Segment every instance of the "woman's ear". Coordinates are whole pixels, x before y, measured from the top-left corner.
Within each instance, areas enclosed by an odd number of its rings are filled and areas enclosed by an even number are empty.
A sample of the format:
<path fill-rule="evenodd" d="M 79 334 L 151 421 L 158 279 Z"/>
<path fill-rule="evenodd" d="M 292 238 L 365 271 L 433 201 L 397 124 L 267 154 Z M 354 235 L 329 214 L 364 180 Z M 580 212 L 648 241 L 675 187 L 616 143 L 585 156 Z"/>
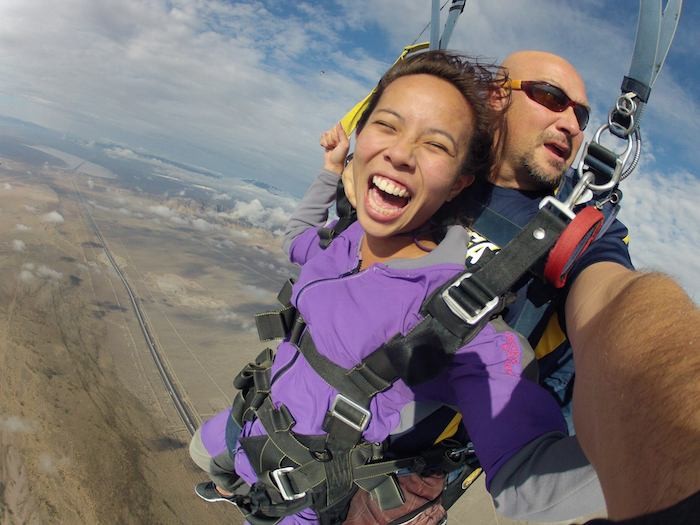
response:
<path fill-rule="evenodd" d="M 452 200 L 464 190 L 464 189 L 473 184 L 475 177 L 472 175 L 468 175 L 460 175 L 456 180 L 447 197 L 446 202 L 450 202 Z"/>
<path fill-rule="evenodd" d="M 352 206 L 356 209 L 356 200 L 354 183 L 353 168 L 352 169 L 353 163 L 352 159 L 348 161 L 342 173 L 342 178 L 345 194 L 349 201 Z"/>

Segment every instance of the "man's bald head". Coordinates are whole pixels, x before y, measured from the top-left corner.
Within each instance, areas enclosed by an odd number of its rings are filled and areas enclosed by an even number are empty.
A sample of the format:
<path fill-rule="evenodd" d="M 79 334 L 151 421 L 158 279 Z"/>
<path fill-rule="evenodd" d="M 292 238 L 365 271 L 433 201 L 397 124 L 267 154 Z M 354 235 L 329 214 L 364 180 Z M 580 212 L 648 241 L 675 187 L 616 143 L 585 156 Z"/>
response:
<path fill-rule="evenodd" d="M 562 57 L 558 55 L 544 51 L 530 50 L 522 50 L 511 54 L 502 62 L 502 66 L 508 69 L 511 78 L 520 78 L 524 75 L 529 75 L 536 74 L 540 70 L 546 72 L 552 70 L 556 70 L 565 76 L 570 77 L 571 81 L 579 84 L 579 88 L 585 93 L 585 85 L 582 79 L 572 64 Z"/>
<path fill-rule="evenodd" d="M 498 185 L 529 190 L 555 187 L 563 174 L 573 161 L 583 139 L 583 134 L 580 129 L 572 108 L 559 112 L 552 111 L 529 97 L 525 92 L 513 90 L 512 103 L 506 114 L 507 131 L 503 140 L 500 161 L 491 178 Z M 545 82 L 561 89 L 573 101 L 589 106 L 584 83 L 574 66 L 560 56 L 544 51 L 526 50 L 512 53 L 502 63 L 512 80 Z"/>

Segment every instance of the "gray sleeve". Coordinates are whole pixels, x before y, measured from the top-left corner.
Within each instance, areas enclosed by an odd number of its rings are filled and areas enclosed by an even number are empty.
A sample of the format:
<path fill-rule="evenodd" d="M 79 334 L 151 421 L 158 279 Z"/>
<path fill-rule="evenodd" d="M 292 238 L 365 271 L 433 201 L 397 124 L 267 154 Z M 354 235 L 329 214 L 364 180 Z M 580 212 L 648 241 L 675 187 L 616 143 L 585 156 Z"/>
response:
<path fill-rule="evenodd" d="M 323 225 L 328 218 L 328 210 L 335 200 L 337 186 L 340 176 L 329 171 L 323 170 L 309 188 L 293 213 L 285 228 L 283 244 L 284 251 L 288 255 L 292 241 L 300 234 L 309 228 Z"/>
<path fill-rule="evenodd" d="M 547 521 L 560 521 L 573 519 L 602 510 L 606 507 L 597 475 L 581 449 L 576 437 L 565 437 L 562 433 L 554 432 L 543 435 L 530 443 L 511 458 L 495 475 L 489 488 L 498 512 L 510 518 L 518 520 Z"/>

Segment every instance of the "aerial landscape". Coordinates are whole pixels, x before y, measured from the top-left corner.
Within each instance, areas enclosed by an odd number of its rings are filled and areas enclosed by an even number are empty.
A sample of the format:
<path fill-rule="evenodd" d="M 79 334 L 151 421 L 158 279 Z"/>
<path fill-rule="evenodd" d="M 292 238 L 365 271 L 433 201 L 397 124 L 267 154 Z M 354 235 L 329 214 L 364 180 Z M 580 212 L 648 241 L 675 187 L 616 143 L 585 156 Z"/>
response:
<path fill-rule="evenodd" d="M 69 142 L 46 145 L 5 123 L 0 140 L 1 281 L 3 330 L 0 351 L 3 374 L 3 394 L 0 398 L 0 474 L 4 486 L 3 523 L 127 523 L 201 523 L 191 485 L 198 479 L 186 451 L 190 434 L 178 415 L 154 364 L 125 288 L 105 254 L 103 242 L 107 244 L 137 297 L 159 352 L 197 422 L 230 404 L 234 372 L 261 349 L 251 315 L 274 304 L 278 284 L 293 271 L 282 255 L 278 235 L 254 224 L 270 220 L 254 197 L 250 212 L 237 211 L 226 195 L 203 184 L 207 177 L 160 161 L 152 174 L 147 164 L 132 160 L 133 168 L 111 165 L 114 172 L 91 161 L 108 158 L 101 150 Z M 269 192 L 241 181 L 251 196 Z M 206 509 L 209 520 L 225 510 L 214 505 Z M 192 181 L 163 173 L 190 174 Z M 268 202 L 285 200 L 269 193 Z M 283 207 L 272 208 L 272 212 L 284 216 Z"/>

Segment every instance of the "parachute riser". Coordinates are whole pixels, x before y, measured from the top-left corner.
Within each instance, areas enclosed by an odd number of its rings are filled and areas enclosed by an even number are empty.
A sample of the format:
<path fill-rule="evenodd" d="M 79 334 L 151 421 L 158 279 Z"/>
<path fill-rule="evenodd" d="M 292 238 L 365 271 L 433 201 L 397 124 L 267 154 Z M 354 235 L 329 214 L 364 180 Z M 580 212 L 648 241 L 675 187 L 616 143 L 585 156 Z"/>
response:
<path fill-rule="evenodd" d="M 620 136 L 616 123 L 611 123 L 610 118 L 608 123 L 601 126 L 596 132 L 591 142 L 585 145 L 585 152 L 578 164 L 577 169 L 579 180 L 573 191 L 563 204 L 569 209 L 573 209 L 587 190 L 591 191 L 596 199 L 596 206 L 601 208 L 603 203 L 616 198 L 619 183 L 625 178 L 630 175 L 637 165 L 641 154 L 641 132 L 637 126 L 627 134 Z M 601 137 L 606 130 L 612 135 L 625 141 L 625 149 L 619 155 L 601 144 Z"/>
<path fill-rule="evenodd" d="M 601 208 L 607 202 L 619 200 L 621 194 L 617 187 L 621 181 L 630 175 L 637 166 L 641 155 L 642 142 L 640 128 L 640 122 L 650 96 L 652 87 L 662 67 L 673 39 L 680 17 L 682 0 L 669 0 L 662 10 L 662 0 L 640 0 L 640 7 L 635 47 L 629 72 L 622 80 L 621 93 L 609 115 L 606 123 L 597 130 L 592 141 L 585 146 L 585 152 L 577 167 L 579 182 L 562 206 L 571 211 L 588 189 L 596 196 L 596 207 Z M 600 144 L 601 135 L 607 131 L 616 138 L 626 141 L 625 151 L 618 154 Z"/>

